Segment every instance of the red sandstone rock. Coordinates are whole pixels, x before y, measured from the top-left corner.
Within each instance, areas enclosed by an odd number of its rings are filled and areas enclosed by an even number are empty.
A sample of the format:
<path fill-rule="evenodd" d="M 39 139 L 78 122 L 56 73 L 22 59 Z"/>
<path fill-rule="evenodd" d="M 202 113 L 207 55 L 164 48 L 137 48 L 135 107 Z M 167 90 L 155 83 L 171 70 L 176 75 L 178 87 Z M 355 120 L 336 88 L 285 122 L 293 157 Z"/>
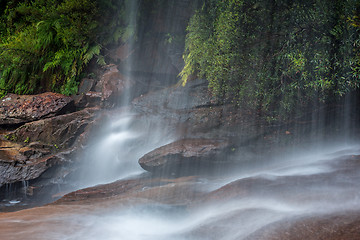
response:
<path fill-rule="evenodd" d="M 116 65 L 109 65 L 108 68 L 103 75 L 102 75 L 99 83 L 101 87 L 102 98 L 101 99 L 105 107 L 116 105 L 119 98 L 122 94 L 124 94 L 126 90 L 129 90 L 132 85 L 128 79 L 123 75 L 118 70 Z"/>
<path fill-rule="evenodd" d="M 40 120 L 27 123 L 7 135 L 11 141 L 3 139 L 0 143 L 0 186 L 6 183 L 10 183 L 27 180 L 34 179 L 38 177 L 49 168 L 55 165 L 61 165 L 65 160 L 64 154 L 68 154 L 76 150 L 79 144 L 83 144 L 88 138 L 90 126 L 95 119 L 98 108 L 89 108 L 81 111 Z"/>
<path fill-rule="evenodd" d="M 139 159 L 139 163 L 145 170 L 153 172 L 161 172 L 165 174 L 178 174 L 185 175 L 189 173 L 193 173 L 199 170 L 203 170 L 212 165 L 218 159 L 220 155 L 226 153 L 229 149 L 230 145 L 228 141 L 223 140 L 203 139 L 183 139 L 158 148 L 148 153 Z"/>
<path fill-rule="evenodd" d="M 49 92 L 40 94 L 36 95 L 23 95 L 9 94 L 4 97 L 0 102 L 0 125 L 4 125 L 19 124 L 55 116 L 56 115 L 70 105 L 73 101 L 71 97 L 66 96 L 56 93 L 52 93 Z"/>
<path fill-rule="evenodd" d="M 41 144 L 63 149 L 66 148 L 71 147 L 79 135 L 83 133 L 87 125 L 93 121 L 96 115 L 98 108 L 88 108 L 83 110 L 63 115 L 57 116 L 50 118 L 27 123 L 13 131 L 8 138 L 13 139 L 19 143 L 30 142 L 37 142 L 41 143 Z"/>
<path fill-rule="evenodd" d="M 259 230 L 247 237 L 246 240 L 250 240 L 254 239 L 261 240 L 301 240 L 305 239 L 310 240 L 318 240 L 322 239 L 331 240 L 351 240 L 360 239 L 360 211 L 336 213 L 320 216 L 306 216 L 294 219 L 288 219 L 274 223 Z"/>

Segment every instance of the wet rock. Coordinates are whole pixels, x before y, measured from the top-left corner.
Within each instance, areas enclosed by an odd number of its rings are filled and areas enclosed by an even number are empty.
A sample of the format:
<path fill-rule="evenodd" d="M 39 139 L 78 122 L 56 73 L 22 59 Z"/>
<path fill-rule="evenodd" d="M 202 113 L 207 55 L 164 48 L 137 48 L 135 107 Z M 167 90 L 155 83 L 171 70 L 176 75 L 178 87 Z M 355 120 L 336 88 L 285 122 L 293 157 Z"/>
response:
<path fill-rule="evenodd" d="M 211 131 L 218 128 L 221 122 L 223 107 L 219 106 L 216 106 L 207 88 L 207 81 L 203 80 L 197 80 L 189 83 L 185 87 L 178 85 L 170 87 L 143 95 L 133 100 L 131 105 L 134 112 L 144 115 L 145 118 L 153 118 L 153 121 L 161 122 L 178 135 L 184 138 L 198 138 L 204 137 L 203 133 Z"/>
<path fill-rule="evenodd" d="M 85 94 L 90 91 L 92 90 L 95 85 L 96 82 L 95 79 L 85 78 L 81 80 L 78 91 L 79 94 Z"/>
<path fill-rule="evenodd" d="M 94 130 L 93 126 L 98 119 L 97 114 L 99 108 L 88 108 L 77 112 L 62 115 L 27 123 L 6 135 L 9 140 L 3 139 L 0 142 L 0 185 L 19 182 L 27 180 L 32 180 L 30 188 L 36 188 L 31 195 L 39 195 L 42 190 L 42 196 L 47 196 L 46 191 L 50 191 L 53 185 L 58 183 L 62 183 L 67 175 L 76 170 L 77 154 L 83 150 L 82 146 L 86 144 L 91 134 Z"/>
<path fill-rule="evenodd" d="M 102 75 L 96 87 L 97 90 L 101 91 L 101 99 L 103 107 L 111 107 L 117 105 L 121 95 L 125 94 L 125 91 L 129 90 L 133 83 L 125 76 L 120 73 L 116 65 L 112 64 L 106 66 L 106 70 Z"/>
<path fill-rule="evenodd" d="M 207 84 L 207 80 L 198 79 L 198 80 L 190 82 L 184 86 L 177 85 L 147 94 L 133 100 L 132 105 L 135 110 L 142 113 L 154 113 L 158 112 L 162 113 L 170 111 L 174 111 L 194 109 L 203 107 L 208 106 L 215 105 L 208 90 Z"/>
<path fill-rule="evenodd" d="M 184 86 L 177 85 L 160 90 L 148 93 L 133 100 L 131 106 L 134 112 L 144 116 L 144 118 L 152 119 L 157 122 L 161 122 L 177 135 L 183 138 L 236 138 L 235 142 L 239 145 L 248 145 L 260 140 L 264 140 L 263 136 L 269 129 L 269 125 L 257 117 L 257 115 L 246 110 L 238 108 L 231 104 L 226 104 L 222 105 L 218 104 L 208 90 L 207 80 L 197 79 L 189 82 Z"/>
<path fill-rule="evenodd" d="M 101 105 L 102 93 L 100 92 L 96 92 L 91 91 L 84 93 L 73 96 L 74 100 L 74 103 L 77 108 L 89 108 L 99 106 Z"/>
<path fill-rule="evenodd" d="M 86 109 L 68 114 L 62 115 L 27 123 L 13 131 L 13 132 L 7 135 L 9 139 L 19 143 L 29 143 L 34 144 L 35 141 L 38 145 L 47 146 L 47 148 L 56 149 L 63 149 L 71 147 L 79 136 L 83 133 L 88 124 L 93 121 L 99 109 L 97 108 L 86 108 Z"/>
<path fill-rule="evenodd" d="M 52 205 L 75 204 L 94 204 L 98 202 L 105 202 L 109 200 L 116 202 L 123 201 L 127 199 L 133 199 L 132 203 L 134 206 L 138 202 L 144 203 L 139 199 L 145 199 L 152 202 L 175 205 L 187 205 L 202 194 L 201 192 L 196 189 L 197 178 L 192 176 L 173 179 L 159 178 L 151 178 L 144 176 L 135 179 L 121 180 L 111 183 L 83 189 L 67 194 L 52 204 Z"/>
<path fill-rule="evenodd" d="M 128 44 L 125 44 L 121 45 L 116 48 L 109 51 L 109 57 L 115 62 L 121 62 L 125 60 L 131 55 L 133 54 L 135 50 L 131 48 L 132 47 Z"/>
<path fill-rule="evenodd" d="M 337 240 L 341 239 L 345 240 L 356 239 L 360 239 L 360 211 L 354 211 L 350 212 L 335 213 L 318 216 L 306 216 L 283 220 L 266 226 L 247 237 L 246 240 L 256 239 L 261 240 L 301 240 L 305 239 L 312 240 L 324 239 L 329 240 Z"/>
<path fill-rule="evenodd" d="M 50 117 L 57 115 L 61 112 L 66 110 L 66 108 L 70 107 L 73 101 L 71 97 L 69 97 L 56 93 L 44 93 L 36 95 L 23 95 L 9 94 L 4 97 L 0 102 L 0 125 L 7 125 L 20 124 Z"/>
<path fill-rule="evenodd" d="M 28 159 L 25 157 L 21 160 L 17 158 L 11 159 L 12 158 L 4 159 L 0 159 L 0 185 L 17 182 L 34 179 L 38 177 L 49 168 L 56 165 L 61 163 L 62 159 L 57 155 L 51 155 L 45 157 L 32 159 Z"/>
<path fill-rule="evenodd" d="M 360 181 L 360 155 L 353 155 L 344 157 L 336 158 L 329 162 L 314 163 L 313 165 L 308 165 L 309 168 L 324 170 L 314 173 L 310 173 L 303 172 L 286 174 L 286 169 L 282 169 L 280 173 L 275 171 L 272 173 L 242 178 L 229 183 L 220 188 L 205 195 L 205 197 L 195 204 L 202 204 L 206 202 L 211 203 L 225 201 L 234 201 L 251 198 L 263 198 L 267 196 L 276 196 L 278 201 L 289 201 L 293 204 L 298 204 L 299 206 L 310 205 L 326 199 L 330 202 L 337 203 L 342 203 L 352 199 L 356 199 L 360 198 L 360 193 L 351 191 L 357 186 L 354 184 Z M 341 189 L 342 194 L 333 193 L 327 189 Z M 238 171 L 235 167 L 233 170 L 236 172 Z M 233 173 L 229 171 L 228 174 Z"/>
<path fill-rule="evenodd" d="M 110 66 L 108 70 L 103 74 L 100 81 L 102 84 L 102 101 L 115 101 L 116 98 L 122 93 L 123 93 L 125 88 L 127 88 L 128 80 L 121 74 L 120 73 L 115 65 L 111 66 Z"/>
<path fill-rule="evenodd" d="M 77 108 L 87 108 L 91 107 L 100 106 L 102 96 L 101 92 L 94 92 L 93 90 L 95 86 L 97 80 L 88 78 L 83 78 L 80 83 L 78 92 L 77 94 L 72 96 L 73 100 L 74 98 L 74 103 Z"/>
<path fill-rule="evenodd" d="M 225 162 L 224 159 L 227 153 L 231 151 L 231 146 L 229 142 L 224 140 L 206 139 L 183 139 L 158 148 L 146 154 L 139 159 L 139 163 L 142 168 L 148 171 L 158 173 L 173 175 L 188 175 L 200 172 L 201 171 L 208 171 L 209 169 L 216 168 L 218 164 Z"/>
<path fill-rule="evenodd" d="M 119 67 L 122 72 L 133 73 L 147 74 L 162 75 L 171 75 L 175 76 L 178 75 L 179 71 L 172 63 L 171 59 L 164 50 L 159 44 L 159 39 L 151 39 L 150 41 L 146 41 L 140 46 L 134 49 L 128 57 L 123 60 Z"/>

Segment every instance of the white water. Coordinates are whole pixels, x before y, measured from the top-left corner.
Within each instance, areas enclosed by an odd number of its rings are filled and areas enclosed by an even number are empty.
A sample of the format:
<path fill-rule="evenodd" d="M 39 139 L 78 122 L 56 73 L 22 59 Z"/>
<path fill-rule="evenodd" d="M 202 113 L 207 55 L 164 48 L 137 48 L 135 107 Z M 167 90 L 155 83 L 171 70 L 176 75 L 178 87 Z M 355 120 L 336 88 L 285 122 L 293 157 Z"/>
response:
<path fill-rule="evenodd" d="M 265 168 L 264 164 L 259 164 L 251 169 L 247 169 L 247 174 L 240 173 L 236 176 L 220 178 L 209 178 L 199 182 L 199 188 L 209 191 L 220 188 L 234 180 L 245 180 L 250 178 L 257 180 L 267 180 L 271 183 L 263 187 L 256 182 L 246 188 L 251 191 L 244 196 L 231 199 L 219 199 L 215 202 L 203 203 L 187 208 L 182 208 L 166 205 L 153 203 L 129 205 L 128 207 L 98 209 L 95 207 L 90 213 L 78 214 L 57 215 L 24 222 L 21 218 L 3 219 L 0 224 L 29 224 L 29 228 L 20 228 L 18 233 L 11 233 L 14 238 L 8 239 L 18 239 L 25 234 L 31 234 L 35 239 L 74 240 L 187 240 L 221 240 L 244 239 L 256 231 L 267 225 L 283 219 L 306 215 L 318 215 L 338 212 L 360 210 L 360 194 L 358 190 L 358 182 L 360 178 L 360 169 L 356 170 L 350 174 L 336 172 L 335 163 L 341 163 L 340 157 L 360 154 L 360 145 L 355 145 L 342 146 L 325 148 L 321 151 L 301 155 L 302 151 L 292 155 L 277 157 L 273 161 L 263 160 L 270 164 Z M 321 182 L 321 179 L 315 179 L 310 186 L 308 180 L 313 176 L 326 173 L 333 174 L 328 182 Z M 284 176 L 290 177 L 288 182 L 277 185 Z M 0 238 L 9 236 L 0 232 Z M 296 180 L 291 180 L 295 176 Z"/>
<path fill-rule="evenodd" d="M 319 183 L 312 186 L 302 186 L 294 191 L 288 189 L 286 183 L 284 190 L 278 189 L 273 192 L 259 188 L 259 192 L 255 192 L 246 197 L 240 199 L 222 202 L 221 200 L 215 203 L 185 210 L 171 210 L 171 207 L 161 205 L 137 207 L 130 209 L 115 211 L 110 214 L 87 216 L 77 216 L 75 221 L 82 229 L 74 235 L 61 237 L 70 240 L 93 240 L 97 239 L 112 240 L 158 240 L 173 239 L 177 240 L 222 239 L 227 240 L 244 238 L 253 232 L 268 224 L 288 217 L 309 214 L 319 215 L 334 212 L 360 209 L 360 194 L 358 190 L 358 182 L 360 175 L 359 170 L 356 176 L 334 175 L 334 180 L 330 183 Z M 308 153 L 300 157 L 283 156 L 280 162 L 270 164 L 265 171 L 262 165 L 258 170 L 255 166 L 252 173 L 247 175 L 232 176 L 232 180 L 226 177 L 220 185 L 217 179 L 204 182 L 204 190 L 208 187 L 213 188 L 215 184 L 220 187 L 236 179 L 254 178 L 259 179 L 263 178 L 272 180 L 276 184 L 278 178 L 283 176 L 300 177 L 299 184 L 306 184 L 306 179 L 314 175 L 335 171 L 331 165 L 339 156 L 360 154 L 360 145 L 349 146 L 336 148 L 332 147 L 313 153 Z M 195 233 L 200 230 L 205 233 L 199 234 Z M 280 184 L 279 188 L 284 187 Z M 305 182 L 301 183 L 303 178 Z"/>
<path fill-rule="evenodd" d="M 98 184 L 108 183 L 117 180 L 131 177 L 139 174 L 145 172 L 138 163 L 138 159 L 147 153 L 170 142 L 175 138 L 171 135 L 166 133 L 167 131 L 165 127 L 147 121 L 136 119 L 136 116 L 126 111 L 107 124 L 103 130 L 103 134 L 98 139 L 94 139 L 92 144 L 86 151 L 83 169 L 81 182 L 83 182 L 82 187 L 90 186 Z"/>

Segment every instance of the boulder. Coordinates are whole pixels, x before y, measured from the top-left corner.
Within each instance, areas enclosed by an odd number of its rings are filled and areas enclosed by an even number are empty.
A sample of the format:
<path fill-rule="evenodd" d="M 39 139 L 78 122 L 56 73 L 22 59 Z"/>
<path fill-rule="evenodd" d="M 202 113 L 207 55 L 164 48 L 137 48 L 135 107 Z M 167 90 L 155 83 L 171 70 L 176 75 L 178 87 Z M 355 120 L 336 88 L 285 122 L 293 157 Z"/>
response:
<path fill-rule="evenodd" d="M 83 78 L 80 83 L 78 90 L 78 93 L 81 94 L 85 94 L 90 91 L 92 90 L 95 85 L 96 82 L 95 79 L 87 78 Z"/>
<path fill-rule="evenodd" d="M 146 154 L 139 159 L 139 163 L 143 169 L 151 172 L 164 174 L 167 175 L 188 175 L 196 173 L 200 173 L 203 171 L 208 171 L 216 167 L 220 164 L 226 162 L 226 156 L 231 150 L 231 146 L 229 142 L 225 140 L 216 139 L 182 139 L 156 149 Z"/>
<path fill-rule="evenodd" d="M 39 145 L 46 146 L 49 148 L 63 149 L 71 147 L 79 136 L 83 133 L 88 124 L 93 121 L 99 108 L 87 108 L 80 111 L 45 119 L 27 123 L 7 135 L 7 138 L 16 142 L 21 143 L 30 143 L 32 144 L 36 143 Z"/>
<path fill-rule="evenodd" d="M 117 65 L 113 64 L 109 64 L 111 65 L 106 66 L 105 71 L 100 78 L 100 80 L 95 87 L 95 91 L 101 92 L 101 98 L 102 106 L 107 107 L 112 107 L 119 104 L 119 100 L 124 93 L 130 89 L 133 84 L 128 78 L 119 72 Z"/>
<path fill-rule="evenodd" d="M 101 92 L 97 92 L 89 91 L 90 92 L 82 93 L 78 94 L 73 96 L 75 105 L 78 108 L 89 108 L 99 106 L 101 105 L 102 94 Z"/>
<path fill-rule="evenodd" d="M 47 170 L 54 166 L 60 166 L 69 161 L 74 161 L 74 153 L 78 150 L 79 146 L 88 140 L 91 125 L 94 121 L 98 108 L 90 108 L 68 114 L 62 115 L 27 123 L 6 135 L 6 139 L 0 140 L 0 185 L 22 181 L 36 179 Z"/>
<path fill-rule="evenodd" d="M 190 82 L 185 86 L 177 85 L 149 93 L 141 96 L 133 100 L 131 106 L 133 111 L 147 118 L 153 118 L 154 121 L 161 122 L 178 135 L 183 138 L 188 138 L 217 137 L 215 136 L 204 136 L 204 133 L 208 133 L 220 126 L 222 117 L 223 107 L 215 104 L 213 99 L 208 90 L 206 80 L 197 79 L 199 80 Z"/>
<path fill-rule="evenodd" d="M 56 93 L 52 93 L 48 92 L 36 95 L 23 95 L 9 94 L 4 97 L 0 102 L 0 125 L 9 125 L 20 124 L 37 120 L 52 117 L 67 110 L 65 109 L 70 107 L 73 101 L 71 97 L 66 96 Z"/>
<path fill-rule="evenodd" d="M 74 99 L 74 103 L 77 108 L 87 108 L 91 107 L 100 106 L 102 96 L 101 92 L 95 92 L 93 91 L 95 87 L 96 81 L 95 79 L 87 78 L 83 78 L 80 83 L 78 91 L 79 92 L 71 97 Z"/>
<path fill-rule="evenodd" d="M 48 156 L 31 160 L 25 160 L 25 159 L 21 161 L 17 160 L 8 160 L 10 159 L 4 160 L 0 159 L 0 185 L 11 183 L 24 181 L 34 179 L 38 177 L 48 169 L 53 166 L 59 164 L 63 160 L 57 155 Z"/>

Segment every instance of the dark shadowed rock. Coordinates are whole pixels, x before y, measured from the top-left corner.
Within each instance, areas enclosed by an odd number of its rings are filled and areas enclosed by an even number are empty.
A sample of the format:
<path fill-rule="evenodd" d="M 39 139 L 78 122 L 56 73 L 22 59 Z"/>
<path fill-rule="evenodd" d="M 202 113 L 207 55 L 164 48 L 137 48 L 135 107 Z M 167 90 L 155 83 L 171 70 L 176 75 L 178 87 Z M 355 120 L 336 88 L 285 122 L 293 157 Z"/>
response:
<path fill-rule="evenodd" d="M 17 182 L 34 179 L 38 177 L 48 169 L 52 167 L 61 163 L 63 159 L 57 154 L 49 156 L 31 159 L 24 157 L 23 159 L 15 158 L 13 159 L 9 158 L 5 160 L 0 158 L 0 185 Z"/>
<path fill-rule="evenodd" d="M 36 95 L 23 95 L 9 94 L 4 97 L 0 102 L 0 125 L 4 125 L 19 124 L 37 120 L 54 116 L 58 114 L 62 111 L 72 103 L 72 98 L 56 93 L 43 93 Z"/>
<path fill-rule="evenodd" d="M 171 59 L 157 41 L 160 39 L 152 39 L 152 41 L 145 41 L 142 46 L 138 47 L 131 52 L 127 57 L 122 59 L 122 64 L 120 64 L 120 69 L 125 72 L 132 72 L 146 74 L 151 74 L 160 75 L 158 74 L 167 75 L 172 75 L 176 76 L 179 72 L 179 71 L 172 63 Z"/>
<path fill-rule="evenodd" d="M 92 90 L 95 85 L 96 82 L 95 79 L 85 78 L 83 78 L 80 83 L 78 91 L 79 94 L 84 94 Z"/>
<path fill-rule="evenodd" d="M 100 106 L 102 96 L 102 92 L 94 92 L 93 90 L 95 86 L 97 80 L 93 79 L 85 78 L 81 80 L 77 94 L 72 96 L 73 100 L 74 98 L 74 103 L 77 108 L 82 108 Z"/>
<path fill-rule="evenodd" d="M 130 55 L 134 53 L 135 49 L 132 49 L 130 45 L 128 44 L 123 44 L 114 49 L 111 49 L 109 52 L 109 57 L 115 62 L 121 62 L 127 59 Z"/>
<path fill-rule="evenodd" d="M 227 154 L 231 151 L 229 142 L 224 140 L 204 139 L 183 139 L 158 148 L 145 155 L 139 159 L 139 163 L 143 169 L 151 172 L 167 174 L 184 175 L 196 173 L 200 171 L 205 171 L 215 167 L 217 163 L 222 163 Z"/>
<path fill-rule="evenodd" d="M 133 108 L 137 111 L 143 113 L 151 113 L 184 110 L 199 108 L 213 105 L 211 96 L 208 90 L 207 84 L 208 84 L 206 80 L 198 79 L 198 80 L 189 82 L 184 86 L 178 85 L 167 88 L 157 91 L 151 92 L 145 95 L 135 99 L 132 103 Z"/>
<path fill-rule="evenodd" d="M 102 93 L 100 92 L 96 92 L 91 91 L 84 93 L 73 96 L 74 100 L 75 106 L 79 108 L 84 108 L 100 106 L 101 105 Z"/>
<path fill-rule="evenodd" d="M 208 81 L 201 79 L 189 81 L 185 86 L 177 85 L 143 95 L 137 98 L 132 101 L 132 109 L 136 112 L 144 115 L 149 118 L 159 118 L 155 121 L 162 121 L 175 131 L 179 135 L 183 138 L 226 138 L 233 137 L 240 138 L 239 143 L 245 142 L 262 136 L 266 130 L 267 125 L 263 122 L 254 114 L 248 111 L 237 108 L 231 104 L 219 105 L 210 93 L 208 89 Z"/>

